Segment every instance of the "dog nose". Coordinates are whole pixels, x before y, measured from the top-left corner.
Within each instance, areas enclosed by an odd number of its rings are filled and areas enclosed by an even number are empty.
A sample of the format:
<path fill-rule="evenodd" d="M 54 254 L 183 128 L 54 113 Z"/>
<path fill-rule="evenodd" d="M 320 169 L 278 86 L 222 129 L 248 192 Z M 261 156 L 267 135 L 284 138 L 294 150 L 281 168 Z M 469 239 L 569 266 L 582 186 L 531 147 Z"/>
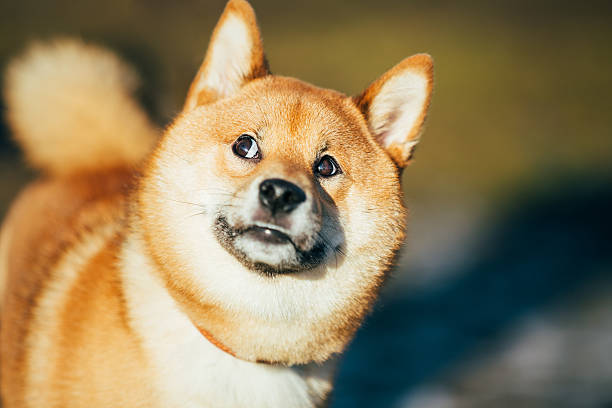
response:
<path fill-rule="evenodd" d="M 259 199 L 262 205 L 270 211 L 274 215 L 278 213 L 288 213 L 295 209 L 298 205 L 306 200 L 306 195 L 303 190 L 296 185 L 287 181 L 280 179 L 266 179 L 259 185 Z"/>

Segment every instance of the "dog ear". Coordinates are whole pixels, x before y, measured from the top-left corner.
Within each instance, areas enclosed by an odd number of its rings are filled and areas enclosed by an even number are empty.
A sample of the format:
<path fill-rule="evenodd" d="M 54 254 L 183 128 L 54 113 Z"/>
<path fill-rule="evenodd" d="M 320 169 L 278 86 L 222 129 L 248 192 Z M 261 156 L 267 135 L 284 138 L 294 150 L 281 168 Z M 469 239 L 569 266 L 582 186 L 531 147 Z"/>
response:
<path fill-rule="evenodd" d="M 183 110 L 188 111 L 198 106 L 229 96 L 238 91 L 240 87 L 249 81 L 270 74 L 264 54 L 261 36 L 258 28 L 254 11 L 246 0 L 230 0 L 227 4 L 223 13 L 213 32 L 204 61 L 190 87 Z"/>
<path fill-rule="evenodd" d="M 433 86 L 433 62 L 430 56 L 426 54 L 417 54 L 402 61 L 374 82 L 361 94 L 353 99 L 364 115 L 371 131 L 379 143 L 383 146 L 399 168 L 405 167 L 410 160 L 421 133 L 431 97 Z"/>

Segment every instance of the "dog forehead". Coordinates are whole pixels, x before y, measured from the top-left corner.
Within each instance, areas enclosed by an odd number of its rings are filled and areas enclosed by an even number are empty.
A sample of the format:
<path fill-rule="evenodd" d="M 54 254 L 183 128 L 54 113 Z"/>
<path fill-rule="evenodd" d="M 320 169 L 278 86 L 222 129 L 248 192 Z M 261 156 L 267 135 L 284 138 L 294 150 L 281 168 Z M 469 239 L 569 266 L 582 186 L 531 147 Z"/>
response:
<path fill-rule="evenodd" d="M 252 83 L 245 91 L 245 97 L 253 102 L 264 116 L 267 124 L 275 124 L 284 126 L 292 133 L 298 133 L 304 130 L 313 130 L 323 134 L 335 132 L 339 133 L 358 132 L 364 122 L 357 110 L 351 103 L 349 98 L 339 92 L 327 89 L 323 89 L 292 78 L 270 76 Z"/>
<path fill-rule="evenodd" d="M 344 143 L 350 140 L 354 144 L 369 144 L 367 126 L 364 119 L 352 102 L 350 98 L 339 92 L 314 86 L 293 78 L 270 76 L 253 82 L 242 91 L 243 103 L 253 105 L 251 110 L 257 118 L 258 129 L 264 139 L 271 138 L 287 149 L 301 150 L 305 152 L 320 151 L 334 144 Z"/>

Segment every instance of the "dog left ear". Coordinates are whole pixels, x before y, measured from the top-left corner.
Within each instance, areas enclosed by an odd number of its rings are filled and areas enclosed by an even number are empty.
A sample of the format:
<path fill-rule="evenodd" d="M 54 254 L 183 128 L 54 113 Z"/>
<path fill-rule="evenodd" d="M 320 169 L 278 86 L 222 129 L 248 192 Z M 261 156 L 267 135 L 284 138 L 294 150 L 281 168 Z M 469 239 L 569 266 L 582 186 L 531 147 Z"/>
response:
<path fill-rule="evenodd" d="M 419 140 L 430 101 L 433 87 L 433 62 L 430 56 L 426 54 L 418 54 L 405 59 L 374 82 L 360 96 L 354 97 L 354 101 L 367 120 L 370 130 L 379 143 L 386 151 L 400 169 L 407 165 Z"/>
<path fill-rule="evenodd" d="M 188 111 L 200 105 L 206 104 L 232 95 L 242 86 L 249 81 L 270 74 L 264 54 L 261 36 L 258 28 L 254 11 L 248 2 L 244 0 L 230 0 L 227 4 L 223 13 L 213 32 L 204 61 L 190 87 L 183 110 Z"/>

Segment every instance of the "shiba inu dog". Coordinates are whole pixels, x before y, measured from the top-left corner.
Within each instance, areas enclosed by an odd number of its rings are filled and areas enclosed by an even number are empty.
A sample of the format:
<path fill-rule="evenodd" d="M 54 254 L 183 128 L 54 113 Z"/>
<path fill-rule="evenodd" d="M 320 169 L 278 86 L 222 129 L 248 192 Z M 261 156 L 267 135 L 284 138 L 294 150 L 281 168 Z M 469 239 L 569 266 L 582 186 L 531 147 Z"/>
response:
<path fill-rule="evenodd" d="M 131 96 L 137 79 L 131 69 L 106 50 L 71 40 L 36 46 L 8 67 L 5 87 L 9 122 L 30 163 L 44 174 L 21 193 L 4 222 L 0 238 L 0 265 L 2 288 L 1 343 L 1 389 L 4 407 L 317 407 L 327 404 L 336 362 L 370 307 L 404 237 L 405 211 L 402 203 L 399 177 L 419 139 L 432 91 L 432 60 L 423 54 L 406 58 L 354 98 L 269 72 L 253 10 L 244 0 L 230 0 L 213 34 L 206 57 L 189 90 L 182 112 L 164 133 L 155 128 Z"/>

